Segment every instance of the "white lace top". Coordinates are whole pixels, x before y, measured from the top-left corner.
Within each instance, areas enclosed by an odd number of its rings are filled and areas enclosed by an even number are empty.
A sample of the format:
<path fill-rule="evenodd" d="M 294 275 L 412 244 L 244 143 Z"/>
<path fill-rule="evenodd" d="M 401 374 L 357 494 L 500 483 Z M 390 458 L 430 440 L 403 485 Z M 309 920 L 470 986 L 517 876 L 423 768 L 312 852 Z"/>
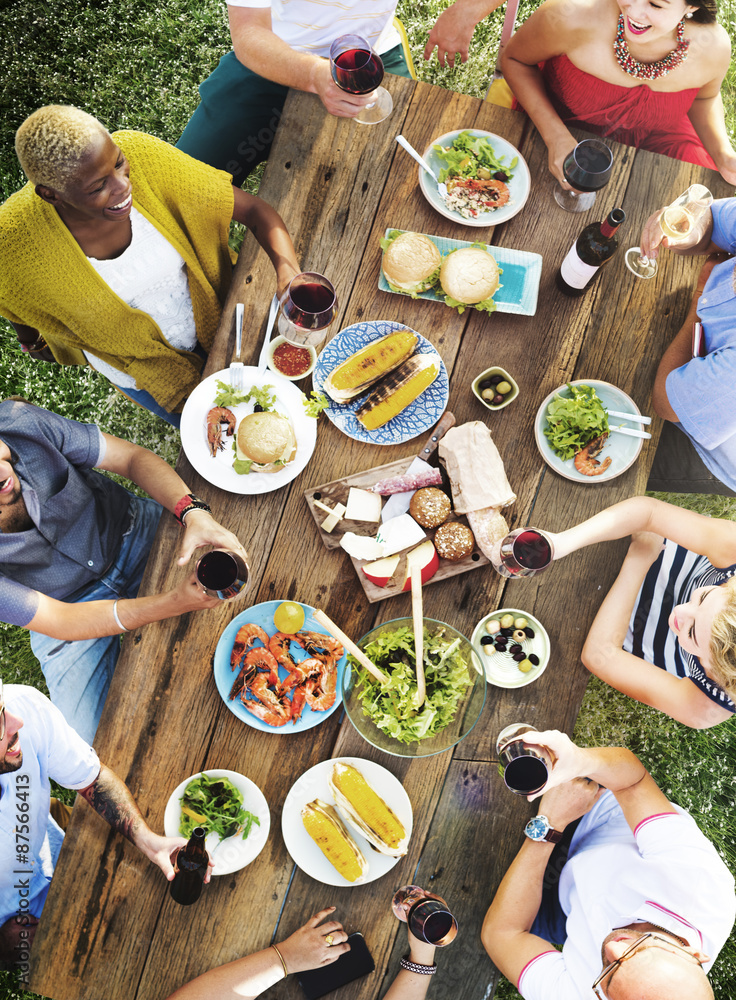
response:
<path fill-rule="evenodd" d="M 193 350 L 197 342 L 196 332 L 185 262 L 179 253 L 159 231 L 136 209 L 132 207 L 131 216 L 132 238 L 130 244 L 119 257 L 109 260 L 87 258 L 90 264 L 120 298 L 130 306 L 148 313 L 160 328 L 165 338 L 173 348 Z M 134 378 L 108 364 L 85 350 L 85 355 L 90 365 L 122 388 L 137 388 Z"/>

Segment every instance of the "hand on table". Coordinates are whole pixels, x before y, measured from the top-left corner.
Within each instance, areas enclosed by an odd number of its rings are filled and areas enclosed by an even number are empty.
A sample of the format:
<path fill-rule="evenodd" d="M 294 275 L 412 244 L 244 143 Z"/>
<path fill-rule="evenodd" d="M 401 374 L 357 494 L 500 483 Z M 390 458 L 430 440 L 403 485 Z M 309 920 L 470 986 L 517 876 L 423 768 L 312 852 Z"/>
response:
<path fill-rule="evenodd" d="M 543 792 L 539 806 L 539 814 L 547 816 L 553 828 L 561 832 L 572 822 L 586 814 L 593 806 L 604 790 L 598 783 L 582 777 L 578 777 Z"/>
<path fill-rule="evenodd" d="M 332 79 L 329 59 L 320 59 L 313 74 L 313 83 L 317 94 L 326 109 L 330 114 L 340 117 L 356 117 L 365 106 L 375 100 L 375 91 L 369 94 L 359 95 L 350 94 L 338 87 Z"/>
<path fill-rule="evenodd" d="M 339 921 L 326 919 L 335 912 L 335 907 L 329 907 L 313 915 L 305 924 L 277 946 L 283 958 L 289 973 L 304 971 L 333 963 L 344 953 L 350 950 L 347 940 L 347 934 Z M 330 936 L 332 943 L 327 943 L 326 936 Z"/>
<path fill-rule="evenodd" d="M 196 549 L 210 545 L 216 548 L 221 548 L 236 552 L 247 562 L 247 553 L 236 536 L 217 522 L 208 512 L 200 509 L 193 509 L 186 514 L 184 534 L 182 539 L 178 561 L 178 565 L 183 566 L 188 562 Z"/>
<path fill-rule="evenodd" d="M 436 46 L 439 65 L 444 68 L 447 62 L 450 67 L 454 67 L 456 54 L 460 53 L 461 60 L 464 64 L 468 58 L 470 41 L 477 22 L 454 3 L 440 15 L 431 30 L 424 52 L 425 61 L 430 59 Z"/>

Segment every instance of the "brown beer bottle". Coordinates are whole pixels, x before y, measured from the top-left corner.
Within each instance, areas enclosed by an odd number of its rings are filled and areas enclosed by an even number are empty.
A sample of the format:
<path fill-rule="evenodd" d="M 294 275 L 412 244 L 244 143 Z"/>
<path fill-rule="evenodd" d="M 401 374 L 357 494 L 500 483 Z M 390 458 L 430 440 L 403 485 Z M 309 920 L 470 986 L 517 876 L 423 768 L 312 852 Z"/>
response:
<path fill-rule="evenodd" d="M 193 830 L 189 842 L 178 852 L 175 863 L 176 874 L 173 880 L 169 883 L 170 893 L 173 899 L 179 904 L 186 905 L 194 903 L 200 896 L 209 861 L 209 857 L 205 848 L 205 838 L 206 832 L 204 828 L 198 827 Z"/>

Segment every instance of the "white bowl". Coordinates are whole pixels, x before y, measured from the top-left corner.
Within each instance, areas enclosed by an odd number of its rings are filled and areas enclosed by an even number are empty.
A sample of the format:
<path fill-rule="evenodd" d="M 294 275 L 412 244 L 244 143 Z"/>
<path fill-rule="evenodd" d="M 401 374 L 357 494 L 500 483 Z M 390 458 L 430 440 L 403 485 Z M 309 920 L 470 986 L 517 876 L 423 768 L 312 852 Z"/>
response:
<path fill-rule="evenodd" d="M 287 342 L 286 338 L 282 336 L 277 336 L 269 345 L 267 364 L 270 370 L 290 381 L 299 381 L 311 374 L 315 366 L 317 359 L 317 352 L 313 345 L 294 345 L 298 349 L 307 351 L 310 355 L 311 360 L 308 368 L 303 372 L 294 376 L 288 375 L 276 366 L 274 362 L 274 353 L 279 346 Z"/>
<path fill-rule="evenodd" d="M 550 653 L 550 642 L 548 634 L 540 622 L 527 611 L 513 608 L 502 608 L 485 615 L 479 622 L 473 631 L 471 642 L 478 655 L 485 670 L 486 680 L 495 686 L 506 688 L 517 688 L 525 686 L 536 680 L 544 671 L 549 661 Z M 508 614 L 512 614 L 514 618 L 525 617 L 535 633 L 534 639 L 526 639 L 521 644 L 525 653 L 535 653 L 539 658 L 539 664 L 526 673 L 522 673 L 510 653 L 496 650 L 494 654 L 486 654 L 480 641 L 483 636 L 489 635 L 485 627 L 487 622 L 498 619 Z M 514 641 L 510 639 L 509 646 Z"/>

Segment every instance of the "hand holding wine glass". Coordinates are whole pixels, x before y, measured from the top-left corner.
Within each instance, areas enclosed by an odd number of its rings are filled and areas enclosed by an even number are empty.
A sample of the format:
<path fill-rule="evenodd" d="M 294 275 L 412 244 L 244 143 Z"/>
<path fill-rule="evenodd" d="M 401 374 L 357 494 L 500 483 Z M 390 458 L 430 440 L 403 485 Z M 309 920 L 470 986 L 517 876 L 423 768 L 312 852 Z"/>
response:
<path fill-rule="evenodd" d="M 696 246 L 703 237 L 708 220 L 710 206 L 713 200 L 712 194 L 703 184 L 694 184 L 664 209 L 647 220 L 642 234 L 641 247 L 631 247 L 625 254 L 626 266 L 638 277 L 647 279 L 655 276 L 659 267 L 656 260 L 659 246 L 685 249 Z"/>
<path fill-rule="evenodd" d="M 393 108 L 393 102 L 390 94 L 380 85 L 384 75 L 384 67 L 381 59 L 372 49 L 367 40 L 358 35 L 350 34 L 338 37 L 332 44 L 330 51 L 330 66 L 333 80 L 338 87 L 347 93 L 355 95 L 373 94 L 374 98 L 353 120 L 362 124 L 377 124 L 389 116 Z"/>
<path fill-rule="evenodd" d="M 577 144 L 566 157 L 563 164 L 563 171 L 565 179 L 574 190 L 566 190 L 559 182 L 555 184 L 554 194 L 555 200 L 560 207 L 569 212 L 580 212 L 589 210 L 595 202 L 596 192 L 607 184 L 610 179 L 613 163 L 613 155 L 610 149 L 601 139 L 586 139 Z"/>
<path fill-rule="evenodd" d="M 303 346 L 320 346 L 325 336 L 325 331 L 334 318 L 337 308 L 337 300 L 334 287 L 326 277 L 316 272 L 305 272 L 295 276 L 289 284 L 280 301 L 277 325 L 279 333 L 289 342 Z"/>
<path fill-rule="evenodd" d="M 533 576 L 547 568 L 554 559 L 554 549 L 551 537 L 539 529 L 530 527 L 515 529 L 492 547 L 491 562 L 495 570 L 502 576 L 510 579 Z"/>

